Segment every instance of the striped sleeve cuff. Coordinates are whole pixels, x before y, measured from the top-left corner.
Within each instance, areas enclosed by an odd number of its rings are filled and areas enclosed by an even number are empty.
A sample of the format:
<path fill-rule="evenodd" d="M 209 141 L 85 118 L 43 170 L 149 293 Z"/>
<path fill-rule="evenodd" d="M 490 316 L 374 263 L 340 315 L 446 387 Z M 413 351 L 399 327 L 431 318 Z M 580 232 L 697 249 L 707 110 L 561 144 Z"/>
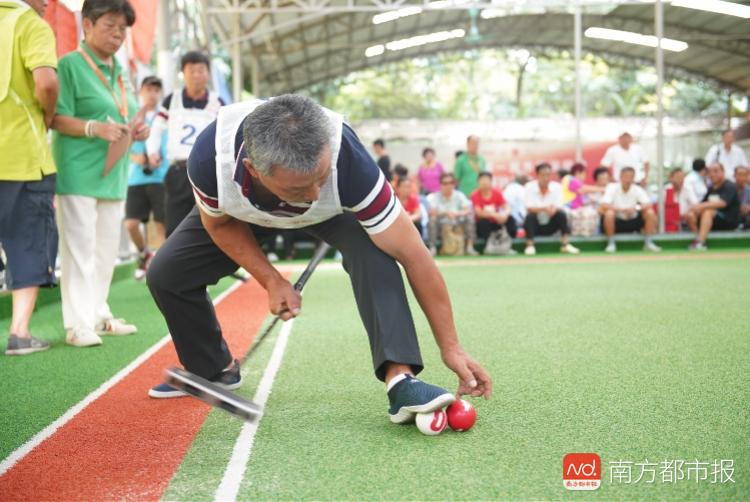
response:
<path fill-rule="evenodd" d="M 355 212 L 358 220 L 368 234 L 376 234 L 384 231 L 395 221 L 401 210 L 401 206 L 398 202 L 391 186 L 381 174 L 375 187 L 361 203 L 351 209 Z"/>
<path fill-rule="evenodd" d="M 203 199 L 201 197 L 195 189 L 194 192 L 194 197 L 196 201 L 196 204 L 201 211 L 209 216 L 214 217 L 220 217 L 225 215 L 225 213 L 217 208 L 213 207 Z"/>
<path fill-rule="evenodd" d="M 202 211 L 208 215 L 214 217 L 219 217 L 225 214 L 220 208 L 219 210 L 218 198 L 210 196 L 202 191 L 190 180 L 197 206 Z"/>

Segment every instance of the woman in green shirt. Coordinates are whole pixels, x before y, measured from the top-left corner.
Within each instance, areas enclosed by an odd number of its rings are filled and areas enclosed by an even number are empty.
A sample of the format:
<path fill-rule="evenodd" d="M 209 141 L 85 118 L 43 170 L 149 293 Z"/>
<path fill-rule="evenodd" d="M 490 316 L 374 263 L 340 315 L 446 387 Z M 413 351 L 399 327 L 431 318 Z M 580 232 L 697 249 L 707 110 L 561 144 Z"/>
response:
<path fill-rule="evenodd" d="M 53 155 L 58 167 L 57 185 L 62 275 L 61 280 L 63 315 L 67 344 L 84 347 L 102 344 L 99 335 L 126 335 L 138 331 L 135 326 L 113 316 L 107 303 L 107 299 L 119 243 L 127 185 L 128 152 L 131 141 L 147 139 L 148 128 L 137 114 L 137 104 L 132 89 L 114 55 L 125 40 L 127 30 L 135 21 L 135 13 L 128 0 L 86 0 L 82 7 L 83 28 L 85 37 L 80 47 L 60 60 L 58 70 L 61 90 L 54 122 Z"/>

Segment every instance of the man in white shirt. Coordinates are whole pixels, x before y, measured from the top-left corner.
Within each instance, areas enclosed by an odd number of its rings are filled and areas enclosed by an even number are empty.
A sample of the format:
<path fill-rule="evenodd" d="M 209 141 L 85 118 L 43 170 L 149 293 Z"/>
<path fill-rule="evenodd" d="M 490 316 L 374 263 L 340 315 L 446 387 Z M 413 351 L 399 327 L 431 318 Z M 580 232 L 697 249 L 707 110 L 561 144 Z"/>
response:
<path fill-rule="evenodd" d="M 635 175 L 635 169 L 631 167 L 624 167 L 620 173 L 620 181 L 607 186 L 606 190 L 601 202 L 603 213 L 602 224 L 604 231 L 609 239 L 605 251 L 612 254 L 616 251 L 615 234 L 620 233 L 644 232 L 646 238 L 643 250 L 654 252 L 662 251 L 660 247 L 653 243 L 652 237 L 656 230 L 657 219 L 649 197 L 645 190 L 634 183 Z"/>
<path fill-rule="evenodd" d="M 527 176 L 522 174 L 516 177 L 512 182 L 507 185 L 503 191 L 503 196 L 508 203 L 509 204 L 511 216 L 515 219 L 518 226 L 522 226 L 526 215 L 526 209 L 524 199 L 525 194 L 524 187 L 528 180 Z"/>
<path fill-rule="evenodd" d="M 537 179 L 524 184 L 524 197 L 527 213 L 524 223 L 524 227 L 526 234 L 526 247 L 524 252 L 528 257 L 536 254 L 534 239 L 537 235 L 551 235 L 558 231 L 561 231 L 561 253 L 579 254 L 579 249 L 569 244 L 568 239 L 570 231 L 566 214 L 563 209 L 562 186 L 557 182 L 551 181 L 552 169 L 549 163 L 541 163 L 535 167 Z"/>
<path fill-rule="evenodd" d="M 693 189 L 689 189 L 683 179 L 682 183 L 675 187 L 679 206 L 679 213 L 681 218 L 684 219 L 685 215 L 696 205 L 701 202 L 702 198 L 698 198 Z"/>
<path fill-rule="evenodd" d="M 614 181 L 619 181 L 621 170 L 625 167 L 632 167 L 636 172 L 635 181 L 642 186 L 644 186 L 648 178 L 650 167 L 649 163 L 642 148 L 633 142 L 633 137 L 627 132 L 625 132 L 618 137 L 618 143 L 609 147 L 599 164 L 611 169 Z"/>
<path fill-rule="evenodd" d="M 151 165 L 158 166 L 161 162 L 161 142 L 164 131 L 168 133 L 167 156 L 170 164 L 164 180 L 165 216 L 166 235 L 169 236 L 195 205 L 194 196 L 187 173 L 187 159 L 199 134 L 216 119 L 219 109 L 225 103 L 218 95 L 208 89 L 210 78 L 210 59 L 201 52 L 191 51 L 181 57 L 181 65 L 185 86 L 165 98 L 152 125 L 146 148 Z"/>
<path fill-rule="evenodd" d="M 734 182 L 734 172 L 736 167 L 750 165 L 743 150 L 734 143 L 734 133 L 730 130 L 725 130 L 722 135 L 722 139 L 721 143 L 711 146 L 706 154 L 705 161 L 706 165 L 711 165 L 715 163 L 719 163 L 724 167 L 724 171 L 728 180 Z"/>
<path fill-rule="evenodd" d="M 685 196 L 692 200 L 701 201 L 706 195 L 708 188 L 705 180 L 707 172 L 706 162 L 702 158 L 697 158 L 693 160 L 692 171 L 685 177 L 683 189 Z"/>

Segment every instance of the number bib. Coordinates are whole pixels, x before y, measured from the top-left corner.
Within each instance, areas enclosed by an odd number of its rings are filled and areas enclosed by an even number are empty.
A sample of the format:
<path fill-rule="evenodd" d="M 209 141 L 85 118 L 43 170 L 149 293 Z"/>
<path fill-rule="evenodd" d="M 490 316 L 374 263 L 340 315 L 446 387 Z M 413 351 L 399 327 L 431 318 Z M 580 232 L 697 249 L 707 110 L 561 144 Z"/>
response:
<path fill-rule="evenodd" d="M 168 151 L 168 157 L 171 162 L 186 160 L 199 134 L 216 119 L 220 105 L 216 95 L 210 92 L 208 103 L 205 109 L 189 108 L 184 108 L 182 102 L 182 91 L 173 94 L 169 112 Z"/>

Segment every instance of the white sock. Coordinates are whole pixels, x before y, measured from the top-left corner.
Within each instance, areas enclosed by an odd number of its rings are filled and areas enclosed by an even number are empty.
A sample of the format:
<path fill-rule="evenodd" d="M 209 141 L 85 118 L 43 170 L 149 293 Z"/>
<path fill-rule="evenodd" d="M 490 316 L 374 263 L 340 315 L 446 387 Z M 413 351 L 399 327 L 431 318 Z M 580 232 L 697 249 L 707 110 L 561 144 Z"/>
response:
<path fill-rule="evenodd" d="M 402 373 L 392 378 L 387 384 L 386 391 L 388 392 L 398 383 L 403 380 L 407 377 L 407 373 Z"/>

